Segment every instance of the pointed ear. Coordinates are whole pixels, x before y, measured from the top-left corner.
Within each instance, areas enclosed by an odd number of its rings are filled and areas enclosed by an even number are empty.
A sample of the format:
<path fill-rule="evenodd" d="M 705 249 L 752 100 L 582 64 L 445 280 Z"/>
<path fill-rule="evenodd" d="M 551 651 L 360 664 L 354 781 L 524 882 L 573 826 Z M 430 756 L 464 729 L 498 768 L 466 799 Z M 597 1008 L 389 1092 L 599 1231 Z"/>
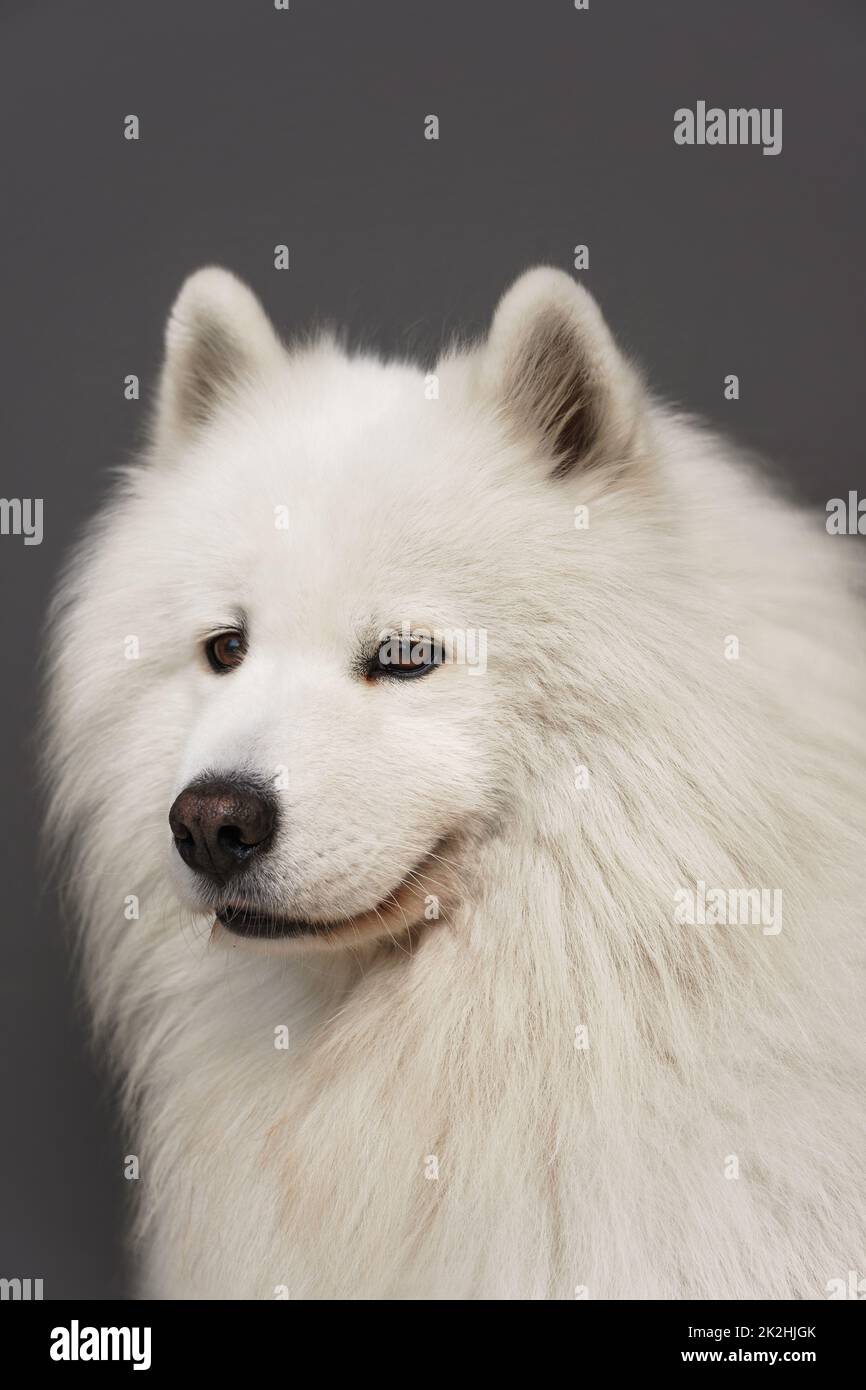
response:
<path fill-rule="evenodd" d="M 520 276 L 499 301 L 480 363 L 482 390 L 495 400 L 518 432 L 531 437 L 547 451 L 553 475 L 560 476 L 603 463 L 623 465 L 636 454 L 643 394 L 640 378 L 619 352 L 594 298 L 562 271 L 541 266 Z"/>
<path fill-rule="evenodd" d="M 154 432 L 157 446 L 187 441 L 210 420 L 224 400 L 263 369 L 280 361 L 285 352 L 255 294 L 229 272 L 215 266 L 198 270 L 185 281 L 171 311 L 165 331 L 165 353 L 159 389 Z"/>

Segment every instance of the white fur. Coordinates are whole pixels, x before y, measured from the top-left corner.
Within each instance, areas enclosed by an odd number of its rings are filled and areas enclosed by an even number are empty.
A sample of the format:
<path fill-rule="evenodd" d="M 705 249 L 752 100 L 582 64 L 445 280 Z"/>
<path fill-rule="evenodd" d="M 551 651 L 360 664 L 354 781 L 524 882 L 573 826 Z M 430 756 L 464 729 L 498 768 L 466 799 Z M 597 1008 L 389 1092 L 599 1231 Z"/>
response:
<path fill-rule="evenodd" d="M 861 608 L 847 567 L 848 546 L 768 492 L 719 439 L 652 400 L 616 350 L 593 300 L 558 271 L 531 271 L 505 296 L 488 342 L 452 352 L 438 365 L 439 399 L 427 400 L 420 370 L 347 354 L 326 338 L 286 353 L 251 294 L 223 271 L 206 270 L 187 283 L 173 316 L 152 448 L 124 477 L 72 563 L 56 603 L 47 762 L 53 842 L 66 848 L 64 880 L 82 927 L 83 962 L 96 1024 L 125 1078 L 126 1151 L 140 1154 L 141 1291 L 168 1298 L 292 1298 L 570 1299 L 581 1286 L 594 1298 L 815 1298 L 864 1261 L 862 976 L 864 705 Z M 285 811 L 264 890 L 275 910 L 323 918 L 368 912 L 442 838 L 443 919 L 425 923 L 413 901 L 404 931 L 350 933 L 343 949 L 258 949 L 218 932 L 173 849 L 166 815 L 176 793 L 203 768 L 273 773 L 288 768 Z M 583 385 L 600 407 L 590 460 L 555 478 L 542 394 L 560 389 L 521 354 L 543 316 L 564 320 L 588 366 Z M 364 682 L 350 664 L 360 643 L 403 621 L 488 631 L 487 674 L 449 665 L 413 682 Z M 784 929 L 676 925 L 674 894 L 697 883 L 782 889 Z M 185 416 L 184 391 L 196 393 L 195 343 L 216 323 L 239 348 L 206 420 Z M 200 637 L 242 606 L 251 620 L 250 652 L 239 670 L 218 678 L 201 662 Z M 574 506 L 589 506 L 589 528 L 575 529 Z M 140 899 L 139 921 L 123 916 L 129 894 Z M 276 529 L 273 508 L 286 505 L 290 530 Z M 290 1028 L 289 1051 L 273 1046 L 278 1026 Z M 740 659 L 724 659 L 727 636 L 739 638 Z M 124 638 L 135 635 L 141 656 L 125 660 Z M 589 769 L 589 787 L 575 789 L 575 764 Z"/>

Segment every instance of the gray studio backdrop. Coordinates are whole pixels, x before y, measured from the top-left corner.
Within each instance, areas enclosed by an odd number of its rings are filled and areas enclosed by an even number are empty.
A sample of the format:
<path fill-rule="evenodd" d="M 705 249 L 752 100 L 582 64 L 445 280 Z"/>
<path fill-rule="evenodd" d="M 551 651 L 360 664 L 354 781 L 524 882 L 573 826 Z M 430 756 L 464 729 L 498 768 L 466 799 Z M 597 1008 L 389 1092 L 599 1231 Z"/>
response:
<path fill-rule="evenodd" d="M 575 245 L 589 246 L 588 284 L 658 390 L 700 412 L 777 461 L 779 474 L 816 506 L 862 484 L 864 105 L 866 14 L 859 0 L 595 0 L 582 12 L 566 0 L 300 0 L 279 12 L 271 0 L 2 0 L 0 7 L 0 141 L 2 145 L 2 496 L 44 498 L 44 543 L 26 548 L 20 536 L 2 535 L 2 883 L 0 1277 L 42 1277 L 46 1297 L 103 1298 L 125 1294 L 123 1130 L 115 1120 L 100 1057 L 88 1049 L 55 900 L 37 860 L 38 812 L 34 788 L 36 673 L 46 602 L 64 552 L 104 489 L 108 470 L 134 450 L 154 385 L 164 316 L 183 276 L 205 262 L 222 262 L 250 281 L 285 334 L 315 318 L 335 320 L 388 352 L 429 354 L 444 334 L 482 327 L 499 292 L 518 271 L 541 260 L 572 270 Z M 698 103 L 783 109 L 783 150 L 773 158 L 752 147 L 678 147 L 673 140 L 675 109 Z M 142 400 L 124 400 L 124 376 L 140 375 Z M 740 401 L 724 400 L 726 374 L 740 376 Z M 290 270 L 274 269 L 274 245 L 289 245 Z M 140 117 L 140 140 L 122 138 L 126 115 Z M 429 114 L 440 119 L 439 141 L 423 138 Z"/>

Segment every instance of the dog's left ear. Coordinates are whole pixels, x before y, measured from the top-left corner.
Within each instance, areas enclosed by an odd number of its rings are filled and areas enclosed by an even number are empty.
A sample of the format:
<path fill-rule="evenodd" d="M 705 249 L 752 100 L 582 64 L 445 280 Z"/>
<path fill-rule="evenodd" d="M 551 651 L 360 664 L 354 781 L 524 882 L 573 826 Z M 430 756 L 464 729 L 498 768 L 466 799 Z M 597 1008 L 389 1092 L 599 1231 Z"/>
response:
<path fill-rule="evenodd" d="M 244 383 L 284 359 L 285 351 L 258 300 L 249 288 L 228 271 L 218 267 L 206 267 L 193 273 L 183 284 L 171 311 L 165 330 L 165 353 L 157 402 L 154 433 L 157 449 L 175 447 L 189 441 Z"/>
<path fill-rule="evenodd" d="M 560 477 L 602 463 L 623 467 L 636 455 L 643 389 L 638 375 L 620 353 L 593 297 L 561 270 L 540 266 L 521 275 L 500 299 L 479 363 L 481 389 L 519 432 L 534 438 L 548 457 L 553 475 Z"/>

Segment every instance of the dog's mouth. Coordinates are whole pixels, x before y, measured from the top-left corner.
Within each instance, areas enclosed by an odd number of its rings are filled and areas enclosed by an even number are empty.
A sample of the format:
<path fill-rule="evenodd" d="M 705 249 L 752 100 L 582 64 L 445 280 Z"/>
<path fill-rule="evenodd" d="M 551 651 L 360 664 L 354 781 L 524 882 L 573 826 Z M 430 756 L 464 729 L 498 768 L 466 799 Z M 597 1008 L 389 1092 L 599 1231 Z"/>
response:
<path fill-rule="evenodd" d="M 218 922 L 236 935 L 244 937 L 282 939 L 309 936 L 328 935 L 349 925 L 356 919 L 348 918 L 341 921 L 314 922 L 309 920 L 288 918 L 251 906 L 240 904 L 230 904 L 218 910 L 215 915 Z"/>
<path fill-rule="evenodd" d="M 380 936 L 396 937 L 422 921 L 439 921 L 452 897 L 453 838 L 444 835 L 431 850 L 374 908 L 333 919 L 313 919 L 293 918 L 253 902 L 230 902 L 222 905 L 215 911 L 215 926 L 221 926 L 234 936 L 258 943 L 299 941 L 320 945 L 339 944 L 343 937 L 349 942 Z"/>

